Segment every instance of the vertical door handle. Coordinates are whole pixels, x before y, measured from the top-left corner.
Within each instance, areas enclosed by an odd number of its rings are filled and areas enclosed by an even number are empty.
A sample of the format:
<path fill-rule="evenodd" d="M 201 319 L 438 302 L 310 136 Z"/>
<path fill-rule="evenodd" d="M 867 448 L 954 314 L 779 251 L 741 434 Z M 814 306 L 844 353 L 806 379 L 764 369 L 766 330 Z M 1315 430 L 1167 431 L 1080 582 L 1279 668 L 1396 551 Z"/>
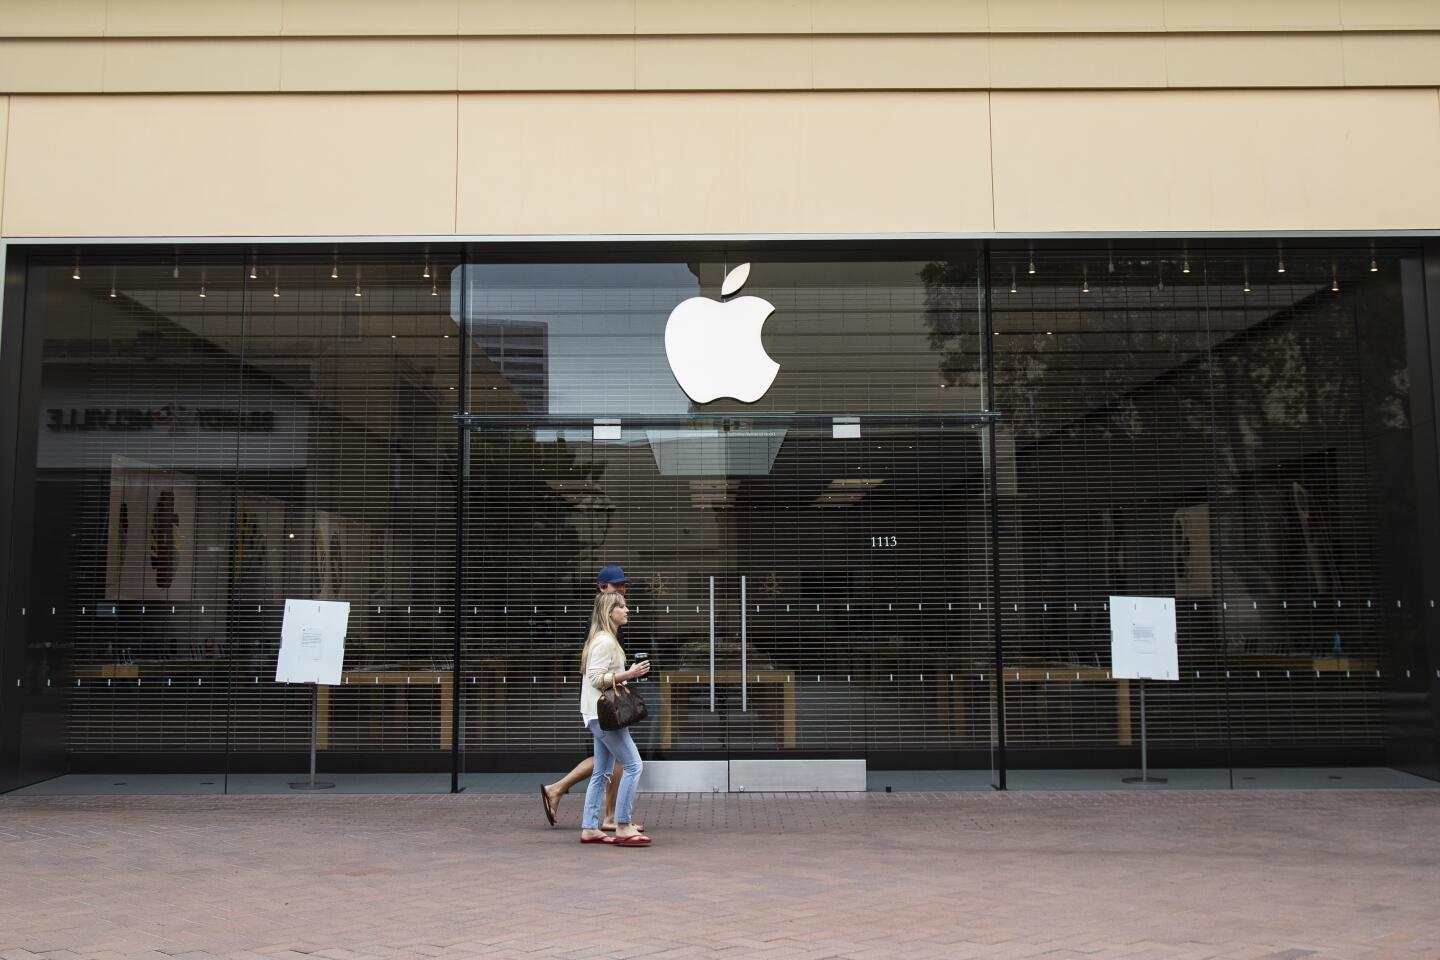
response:
<path fill-rule="evenodd" d="M 715 579 L 712 575 L 709 579 L 709 692 L 710 712 L 715 713 Z"/>
<path fill-rule="evenodd" d="M 746 577 L 742 574 L 740 586 L 741 612 L 741 662 L 742 712 L 748 712 L 748 691 L 747 676 L 748 668 L 747 645 L 747 600 Z"/>

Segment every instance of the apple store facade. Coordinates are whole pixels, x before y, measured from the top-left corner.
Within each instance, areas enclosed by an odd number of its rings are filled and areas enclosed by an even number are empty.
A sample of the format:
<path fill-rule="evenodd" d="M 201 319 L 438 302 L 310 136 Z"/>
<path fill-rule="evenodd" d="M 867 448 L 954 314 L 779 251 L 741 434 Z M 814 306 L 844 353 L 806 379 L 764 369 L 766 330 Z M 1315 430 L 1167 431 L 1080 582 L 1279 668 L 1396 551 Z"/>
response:
<path fill-rule="evenodd" d="M 1176 783 L 1231 787 L 1259 768 L 1381 768 L 1437 779 L 1440 506 L 1433 379 L 1440 317 L 1440 249 L 1429 239 L 1343 237 L 500 243 L 15 244 L 8 247 L 0 346 L 3 611 L 0 789 L 61 776 L 201 772 L 207 781 L 303 771 L 313 739 L 322 772 L 405 776 L 420 789 L 452 790 L 485 775 L 566 770 L 589 749 L 576 713 L 578 662 L 598 567 L 625 568 L 633 619 L 622 642 L 651 658 L 650 718 L 637 735 L 656 785 L 698 789 L 827 787 L 923 773 L 934 782 L 1023 787 L 1032 770 L 1082 770 L 1108 782 L 1138 768 L 1140 749 Z M 284 600 L 303 597 L 349 602 L 342 684 L 317 689 L 274 680 Z M 1112 676 L 1110 597 L 1174 598 L 1179 676 L 1145 683 Z"/>

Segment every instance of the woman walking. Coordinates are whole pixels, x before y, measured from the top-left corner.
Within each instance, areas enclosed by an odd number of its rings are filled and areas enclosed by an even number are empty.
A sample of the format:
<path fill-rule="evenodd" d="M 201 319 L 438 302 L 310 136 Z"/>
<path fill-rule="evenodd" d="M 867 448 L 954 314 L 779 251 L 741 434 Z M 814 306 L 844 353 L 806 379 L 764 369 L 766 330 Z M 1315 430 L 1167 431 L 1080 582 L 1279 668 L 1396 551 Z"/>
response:
<path fill-rule="evenodd" d="M 557 783 L 540 785 L 544 814 L 551 827 L 555 826 L 559 802 L 576 784 L 589 781 L 594 771 L 594 756 L 587 756 Z M 627 590 L 627 581 L 622 567 L 613 564 L 603 566 L 596 575 L 595 586 L 597 595 L 612 592 L 625 594 Z M 601 829 L 611 831 L 615 829 L 614 817 L 616 793 L 623 774 L 618 762 L 614 768 L 605 796 Z M 643 832 L 643 825 L 635 824 L 635 828 Z"/>
<path fill-rule="evenodd" d="M 592 733 L 594 744 L 594 769 L 586 793 L 580 842 L 628 846 L 645 846 L 653 842 L 631 822 L 634 801 L 643 765 L 628 729 L 606 730 L 601 728 L 598 717 L 598 705 L 602 689 L 647 675 L 650 668 L 648 660 L 625 669 L 625 655 L 618 639 L 619 630 L 628 623 L 629 610 L 623 593 L 611 592 L 596 595 L 588 635 L 580 657 L 584 675 L 580 703 L 581 720 Z M 618 762 L 623 771 L 616 797 L 615 816 L 616 829 L 613 837 L 600 830 L 601 805 L 612 767 Z"/>

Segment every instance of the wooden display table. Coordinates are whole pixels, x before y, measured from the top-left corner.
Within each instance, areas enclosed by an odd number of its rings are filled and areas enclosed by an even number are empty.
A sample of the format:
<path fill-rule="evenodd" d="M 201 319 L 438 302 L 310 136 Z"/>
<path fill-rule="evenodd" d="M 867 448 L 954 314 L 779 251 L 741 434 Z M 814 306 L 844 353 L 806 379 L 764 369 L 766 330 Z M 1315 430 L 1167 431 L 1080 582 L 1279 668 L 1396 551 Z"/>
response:
<path fill-rule="evenodd" d="M 439 728 L 437 743 L 439 749 L 446 750 L 451 747 L 452 722 L 454 707 L 451 671 L 416 670 L 411 671 L 389 669 L 344 671 L 341 686 L 389 686 L 430 687 L 436 689 L 439 697 Z M 331 685 L 317 685 L 317 720 L 316 743 L 317 749 L 327 749 L 329 745 L 330 707 Z"/>
<path fill-rule="evenodd" d="M 1317 674 L 1361 672 L 1373 673 L 1380 669 L 1379 661 L 1371 658 L 1337 657 L 1323 657 L 1319 658 L 1260 655 L 1235 655 L 1228 658 L 1232 675 L 1238 671 L 1277 670 Z"/>
<path fill-rule="evenodd" d="M 660 747 L 666 749 L 673 747 L 674 731 L 674 688 L 678 686 L 709 686 L 710 678 L 708 671 L 664 673 L 658 680 L 660 723 Z M 749 683 L 763 685 L 781 685 L 783 706 L 779 723 L 780 738 L 785 749 L 793 749 L 796 743 L 795 686 L 793 672 L 776 670 L 746 671 Z M 739 670 L 716 670 L 713 676 L 716 684 L 738 685 L 742 682 Z"/>
<path fill-rule="evenodd" d="M 130 663 L 106 663 L 77 665 L 71 669 L 70 676 L 77 679 L 136 679 L 152 677 L 174 677 L 178 675 L 189 679 L 197 673 L 224 674 L 225 662 L 221 660 L 206 661 L 145 661 Z"/>

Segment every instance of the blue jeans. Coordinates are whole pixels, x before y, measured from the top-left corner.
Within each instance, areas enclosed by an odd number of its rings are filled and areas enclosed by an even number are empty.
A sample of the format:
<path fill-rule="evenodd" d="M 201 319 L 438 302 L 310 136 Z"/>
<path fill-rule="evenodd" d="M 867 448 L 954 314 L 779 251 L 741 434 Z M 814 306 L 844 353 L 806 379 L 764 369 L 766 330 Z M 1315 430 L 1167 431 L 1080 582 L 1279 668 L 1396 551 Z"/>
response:
<path fill-rule="evenodd" d="M 628 729 L 610 731 L 602 730 L 597 719 L 586 723 L 594 737 L 594 771 L 587 788 L 581 829 L 598 829 L 605 790 L 615 763 L 620 762 L 623 773 L 617 793 L 615 819 L 617 824 L 627 824 L 631 821 L 634 800 L 643 766 L 642 761 Z"/>

